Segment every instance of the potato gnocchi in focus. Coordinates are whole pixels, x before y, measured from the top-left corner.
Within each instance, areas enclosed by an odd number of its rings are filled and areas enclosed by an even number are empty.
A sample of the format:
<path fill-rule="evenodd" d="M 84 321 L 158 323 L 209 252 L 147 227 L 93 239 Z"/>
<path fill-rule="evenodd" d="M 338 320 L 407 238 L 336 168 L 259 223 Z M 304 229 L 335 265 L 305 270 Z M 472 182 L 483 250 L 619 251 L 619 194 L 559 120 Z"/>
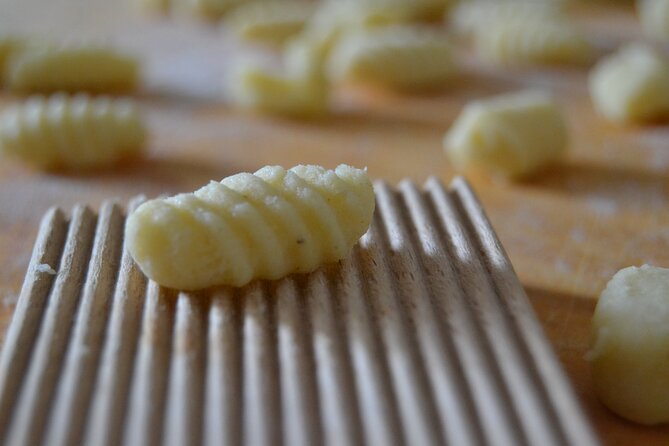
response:
<path fill-rule="evenodd" d="M 30 45 L 9 59 L 7 69 L 7 85 L 14 90 L 24 92 L 79 91 L 100 92 L 114 92 L 132 90 L 139 82 L 139 63 L 136 58 L 109 48 L 87 45 L 42 45 Z"/>
<path fill-rule="evenodd" d="M 590 74 L 589 84 L 591 97 L 597 111 L 606 118 L 616 121 L 639 122 L 654 120 L 669 117 L 669 59 L 663 56 L 658 52 L 643 44 L 631 44 L 602 60 L 595 66 Z"/>
<path fill-rule="evenodd" d="M 92 98 L 85 95 L 69 96 L 58 94 L 49 98 L 39 97 L 31 97 L 23 104 L 7 108 L 0 117 L 0 153 L 23 161 L 41 169 L 50 170 L 62 169 L 73 170 L 82 170 L 109 165 L 134 156 L 142 149 L 146 135 L 145 128 L 135 105 L 127 99 L 113 99 L 104 97 Z"/>
<path fill-rule="evenodd" d="M 375 205 L 374 191 L 366 172 L 343 164 L 331 171 L 317 166 L 300 166 L 286 170 L 278 166 L 267 166 L 254 173 L 240 173 L 209 184 L 194 192 L 146 202 L 129 215 L 126 227 L 127 248 L 143 272 L 158 283 L 171 288 L 193 290 L 216 285 L 242 286 L 255 279 L 277 279 L 289 274 L 309 272 L 328 262 L 334 262 L 346 257 L 354 244 L 366 231 L 371 221 Z"/>
<path fill-rule="evenodd" d="M 456 67 L 453 61 L 451 45 L 446 37 L 427 29 L 402 27 L 388 27 L 373 30 L 361 31 L 345 36 L 333 49 L 328 62 L 328 72 L 331 80 L 341 81 L 345 80 L 371 82 L 399 88 L 429 88 L 442 86 L 454 77 Z"/>
<path fill-rule="evenodd" d="M 519 177 L 528 175 L 554 161 L 565 153 L 567 142 L 567 131 L 565 122 L 558 108 L 548 95 L 541 92 L 527 91 L 478 100 L 467 104 L 446 135 L 444 141 L 444 147 L 447 155 L 456 168 L 466 170 L 479 168 L 510 177 Z"/>

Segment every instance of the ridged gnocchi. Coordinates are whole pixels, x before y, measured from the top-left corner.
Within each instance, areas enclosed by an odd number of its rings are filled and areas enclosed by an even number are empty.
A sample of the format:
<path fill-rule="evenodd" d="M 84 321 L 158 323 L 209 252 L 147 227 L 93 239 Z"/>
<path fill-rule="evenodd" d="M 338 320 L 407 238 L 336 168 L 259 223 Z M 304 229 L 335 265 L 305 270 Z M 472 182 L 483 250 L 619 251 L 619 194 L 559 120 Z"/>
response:
<path fill-rule="evenodd" d="M 330 0 L 331 3 L 336 3 L 353 5 L 380 10 L 385 10 L 389 14 L 404 17 L 405 20 L 432 19 L 441 18 L 446 10 L 454 3 L 454 0 Z"/>
<path fill-rule="evenodd" d="M 300 32 L 314 12 L 314 3 L 302 1 L 274 1 L 253 2 L 241 5 L 232 11 L 226 18 L 226 25 L 232 29 L 241 40 L 256 41 L 276 45 L 280 45 Z"/>
<path fill-rule="evenodd" d="M 669 38 L 669 0 L 638 0 L 637 7 L 639 17 L 642 27 L 647 34 L 662 38 Z"/>
<path fill-rule="evenodd" d="M 255 279 L 277 279 L 289 274 L 311 272 L 323 264 L 343 259 L 369 226 L 375 207 L 374 191 L 366 172 L 343 164 L 331 171 L 317 166 L 300 165 L 287 170 L 278 166 L 267 166 L 254 173 L 240 173 L 209 184 L 194 192 L 146 202 L 128 217 L 125 235 L 129 251 L 143 272 L 158 283 L 171 288 L 193 290 L 216 285 L 242 286 Z"/>
<path fill-rule="evenodd" d="M 591 56 L 592 52 L 591 46 L 583 36 L 566 21 L 554 19 L 532 20 L 527 20 L 522 17 L 504 20 L 496 20 L 483 27 L 478 28 L 474 36 L 475 46 L 478 53 L 488 59 L 505 64 L 578 64 L 586 62 Z"/>
<path fill-rule="evenodd" d="M 139 77 L 139 64 L 136 58 L 105 47 L 89 45 L 45 45 L 30 45 L 10 59 L 7 69 L 7 83 L 11 89 L 24 92 L 74 91 L 111 92 L 130 90 L 137 85 Z"/>
<path fill-rule="evenodd" d="M 552 2 L 521 0 L 475 0 L 460 2 L 447 18 L 449 24 L 458 34 L 471 35 L 497 22 L 505 22 L 511 20 L 521 20 L 526 22 L 549 19 L 563 19 L 563 14 L 559 2 Z"/>
<path fill-rule="evenodd" d="M 597 111 L 608 119 L 619 121 L 640 122 L 669 117 L 669 60 L 647 46 L 640 44 L 631 44 L 599 62 L 590 73 L 589 82 L 591 98 Z"/>
<path fill-rule="evenodd" d="M 669 323 L 669 293 L 669 269 L 645 265 L 641 267 L 628 267 L 617 272 L 609 282 L 599 298 L 592 321 L 593 335 L 592 348 L 588 355 L 591 366 L 593 386 L 598 397 L 609 408 L 624 418 L 640 423 L 649 425 L 669 422 Z"/>
<path fill-rule="evenodd" d="M 49 170 L 58 169 L 83 170 L 95 167 L 106 166 L 136 155 L 143 146 L 146 132 L 137 110 L 133 103 L 127 100 L 102 97 L 92 98 L 85 95 L 69 96 L 58 94 L 48 98 L 40 97 L 29 98 L 25 103 L 8 108 L 0 117 L 0 152 L 8 156 L 20 159 L 36 167 Z"/>
<path fill-rule="evenodd" d="M 233 99 L 237 104 L 247 108 L 272 113 L 306 117 L 318 116 L 327 112 L 329 95 L 329 87 L 324 81 L 317 78 L 295 76 L 290 73 L 275 74 L 260 66 L 248 63 L 239 65 L 234 76 L 231 90 Z"/>
<path fill-rule="evenodd" d="M 452 50 L 449 41 L 443 36 L 435 32 L 419 28 L 399 27 L 386 27 L 377 29 L 361 31 L 344 36 L 334 47 L 328 62 L 328 71 L 330 79 L 339 81 L 345 80 L 373 82 L 399 88 L 428 88 L 440 86 L 449 81 L 455 74 L 456 68 L 452 58 Z"/>
<path fill-rule="evenodd" d="M 214 19 L 218 19 L 238 6 L 248 2 L 250 0 L 174 0 L 174 6 L 176 10 L 198 15 L 204 18 Z"/>
<path fill-rule="evenodd" d="M 502 95 L 468 103 L 445 136 L 444 141 L 444 148 L 451 162 L 459 169 L 484 169 L 509 177 L 518 177 L 530 174 L 559 158 L 566 151 L 567 139 L 566 125 L 558 108 L 548 95 L 540 92 L 529 91 Z"/>

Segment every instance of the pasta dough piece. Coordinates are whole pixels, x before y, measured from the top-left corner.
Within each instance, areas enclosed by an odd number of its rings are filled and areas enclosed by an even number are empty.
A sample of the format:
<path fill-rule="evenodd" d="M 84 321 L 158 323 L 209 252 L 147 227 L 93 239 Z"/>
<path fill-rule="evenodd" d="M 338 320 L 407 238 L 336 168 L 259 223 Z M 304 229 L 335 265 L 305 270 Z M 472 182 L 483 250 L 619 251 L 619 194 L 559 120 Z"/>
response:
<path fill-rule="evenodd" d="M 555 2 L 546 2 L 526 0 L 476 0 L 460 2 L 451 14 L 447 17 L 450 25 L 458 34 L 471 35 L 497 22 L 505 22 L 511 20 L 518 20 L 527 22 L 550 19 L 563 19 L 563 14 L 560 4 Z"/>
<path fill-rule="evenodd" d="M 249 41 L 257 41 L 276 45 L 280 45 L 290 38 L 296 35 L 302 30 L 314 11 L 314 3 L 302 1 L 279 1 L 275 0 L 243 4 L 230 13 L 226 20 L 227 25 L 231 27 L 240 38 Z"/>
<path fill-rule="evenodd" d="M 253 174 L 241 173 L 207 185 L 195 192 L 147 202 L 130 215 L 126 227 L 127 248 L 143 272 L 150 278 L 167 287 L 192 290 L 217 285 L 243 286 L 254 279 L 277 279 L 289 274 L 311 272 L 323 264 L 343 259 L 369 226 L 375 206 L 372 185 L 365 171 L 342 164 L 332 171 L 318 166 L 297 166 L 287 170 L 277 166 L 264 167 Z"/>
<path fill-rule="evenodd" d="M 238 6 L 248 2 L 248 0 L 175 0 L 175 9 L 179 12 L 186 12 L 198 15 L 204 18 L 213 19 L 218 19 Z"/>
<path fill-rule="evenodd" d="M 467 105 L 444 138 L 444 148 L 452 163 L 459 169 L 483 168 L 510 177 L 524 176 L 534 172 L 560 157 L 566 151 L 567 137 L 566 125 L 557 107 L 547 94 L 531 91 L 503 95 L 488 99 L 473 101 Z"/>
<path fill-rule="evenodd" d="M 368 81 L 400 88 L 427 88 L 441 86 L 452 78 L 456 70 L 452 57 L 451 45 L 446 38 L 436 33 L 419 28 L 387 27 L 374 30 L 363 31 L 346 36 L 336 44 L 328 62 L 328 72 L 331 79 L 340 80 Z"/>
<path fill-rule="evenodd" d="M 388 14 L 401 15 L 407 20 L 436 19 L 443 17 L 445 11 L 449 9 L 455 0 L 330 0 L 331 3 L 338 3 L 346 5 L 353 5 L 380 10 L 385 10 Z"/>
<path fill-rule="evenodd" d="M 497 20 L 477 29 L 474 39 L 477 52 L 490 60 L 506 64 L 578 64 L 586 62 L 590 57 L 592 53 L 591 45 L 566 21 L 554 19 L 534 20 L 527 20 L 523 18 L 515 19 L 510 18 L 506 20 Z"/>
<path fill-rule="evenodd" d="M 26 92 L 71 91 L 83 90 L 98 92 L 130 90 L 138 83 L 139 72 L 139 64 L 136 58 L 123 54 L 111 49 L 87 45 L 33 45 L 20 52 L 9 61 L 7 80 L 10 89 Z"/>
<path fill-rule="evenodd" d="M 591 97 L 596 110 L 610 120 L 638 122 L 658 119 L 669 116 L 669 61 L 650 48 L 640 44 L 631 44 L 599 62 L 590 73 L 589 83 Z"/>
<path fill-rule="evenodd" d="M 613 411 L 625 418 L 643 424 L 656 424 L 669 422 L 669 323 L 669 269 L 647 266 L 624 268 L 614 275 L 599 298 L 592 322 L 593 332 L 592 348 L 588 355 L 591 367 L 594 389 L 600 400 Z"/>
<path fill-rule="evenodd" d="M 669 38 L 669 0 L 638 0 L 637 7 L 639 17 L 642 27 L 647 34 L 662 38 Z"/>
<path fill-rule="evenodd" d="M 317 79 L 286 74 L 274 74 L 259 66 L 248 64 L 242 64 L 237 70 L 232 87 L 233 99 L 241 106 L 266 112 L 306 117 L 320 116 L 327 111 L 329 93 L 329 89 L 326 83 Z"/>
<path fill-rule="evenodd" d="M 65 169 L 80 170 L 112 164 L 122 159 L 134 156 L 141 150 L 145 139 L 145 130 L 136 108 L 130 101 L 103 97 L 93 99 L 85 95 L 69 96 L 58 94 L 47 99 L 43 97 L 32 97 L 23 104 L 8 108 L 0 117 L 0 153 L 15 157 L 42 169 Z"/>

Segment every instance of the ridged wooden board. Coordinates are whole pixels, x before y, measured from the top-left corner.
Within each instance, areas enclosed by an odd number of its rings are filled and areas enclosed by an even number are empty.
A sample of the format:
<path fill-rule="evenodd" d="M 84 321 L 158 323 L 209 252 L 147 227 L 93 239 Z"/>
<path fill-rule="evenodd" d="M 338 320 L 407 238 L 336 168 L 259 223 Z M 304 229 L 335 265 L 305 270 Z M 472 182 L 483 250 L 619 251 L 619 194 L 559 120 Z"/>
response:
<path fill-rule="evenodd" d="M 0 432 L 2 443 L 12 445 L 270 445 L 346 444 L 351 445 L 597 445 L 597 441 L 548 342 L 503 249 L 474 194 L 464 180 L 456 179 L 448 189 L 433 177 L 422 190 L 407 180 L 396 189 L 376 182 L 377 208 L 371 227 L 346 260 L 305 275 L 293 275 L 278 281 L 257 281 L 241 289 L 220 288 L 190 293 L 164 289 L 142 275 L 123 246 L 124 211 L 117 203 L 105 202 L 97 213 L 77 205 L 68 216 L 54 207 L 43 219 L 30 264 L 0 360 Z M 141 202 L 141 197 L 130 204 L 130 210 Z"/>

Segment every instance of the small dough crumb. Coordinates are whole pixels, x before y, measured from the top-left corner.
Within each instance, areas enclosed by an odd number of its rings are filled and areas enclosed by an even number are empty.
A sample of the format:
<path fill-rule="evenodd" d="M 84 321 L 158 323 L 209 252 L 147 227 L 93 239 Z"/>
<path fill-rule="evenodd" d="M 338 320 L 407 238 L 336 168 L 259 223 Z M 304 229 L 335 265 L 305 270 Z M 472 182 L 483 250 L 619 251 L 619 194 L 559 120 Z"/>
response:
<path fill-rule="evenodd" d="M 610 120 L 634 122 L 653 120 L 669 116 L 669 60 L 648 46 L 641 44 L 630 44 L 612 55 L 600 61 L 592 71 L 589 78 L 591 98 L 597 111 Z"/>
<path fill-rule="evenodd" d="M 509 177 L 518 177 L 531 174 L 557 159 L 566 151 L 567 141 L 567 131 L 565 122 L 558 108 L 548 94 L 532 91 L 525 91 L 474 101 L 467 104 L 446 135 L 444 141 L 444 148 L 449 158 L 456 168 L 465 170 L 474 169 L 484 169 Z"/>
<path fill-rule="evenodd" d="M 50 265 L 46 264 L 39 264 L 35 267 L 36 271 L 46 273 L 52 275 L 56 275 L 57 273 Z"/>
<path fill-rule="evenodd" d="M 601 401 L 614 412 L 625 418 L 638 423 L 650 425 L 669 422 L 669 269 L 647 266 L 629 267 L 618 271 L 609 282 L 599 298 L 592 322 L 593 332 L 592 348 L 588 355 L 595 391 Z"/>

